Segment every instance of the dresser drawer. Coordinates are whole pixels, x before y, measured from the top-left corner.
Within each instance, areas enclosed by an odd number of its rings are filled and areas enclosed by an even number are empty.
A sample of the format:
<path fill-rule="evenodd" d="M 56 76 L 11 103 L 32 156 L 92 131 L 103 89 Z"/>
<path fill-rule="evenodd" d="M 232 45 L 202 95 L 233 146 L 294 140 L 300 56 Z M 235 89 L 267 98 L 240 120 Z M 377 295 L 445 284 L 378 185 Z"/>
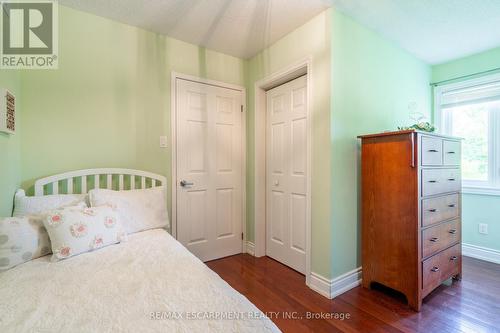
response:
<path fill-rule="evenodd" d="M 429 292 L 441 284 L 443 281 L 460 272 L 462 258 L 461 257 L 461 245 L 459 244 L 445 250 L 434 256 L 422 262 L 422 271 L 424 296 Z"/>
<path fill-rule="evenodd" d="M 423 136 L 421 140 L 421 164 L 424 166 L 439 166 L 443 164 L 443 140 L 439 138 Z"/>
<path fill-rule="evenodd" d="M 460 240 L 461 230 L 461 224 L 459 219 L 457 219 L 452 221 L 446 222 L 433 227 L 431 227 L 422 231 L 422 258 L 428 257 L 442 250 L 447 248 Z"/>
<path fill-rule="evenodd" d="M 458 194 L 452 194 L 439 197 L 426 199 L 422 200 L 422 225 L 423 227 L 427 226 L 443 221 L 452 219 L 458 217 L 460 212 L 460 203 Z"/>
<path fill-rule="evenodd" d="M 427 196 L 451 192 L 457 192 L 461 190 L 461 174 L 460 169 L 422 169 L 422 196 Z"/>
<path fill-rule="evenodd" d="M 443 140 L 443 164 L 446 165 L 460 165 L 461 163 L 461 142 L 457 141 L 445 140 Z"/>

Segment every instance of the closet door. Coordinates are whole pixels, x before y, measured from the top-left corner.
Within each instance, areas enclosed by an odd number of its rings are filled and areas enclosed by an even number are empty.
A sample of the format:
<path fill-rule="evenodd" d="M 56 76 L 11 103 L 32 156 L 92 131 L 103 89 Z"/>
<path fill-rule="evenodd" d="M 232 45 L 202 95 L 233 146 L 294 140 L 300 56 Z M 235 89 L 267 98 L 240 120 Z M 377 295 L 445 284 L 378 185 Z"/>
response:
<path fill-rule="evenodd" d="M 300 272 L 305 273 L 307 195 L 307 149 L 307 98 L 306 77 L 303 76 L 277 87 L 267 92 L 266 162 L 266 254 Z"/>
<path fill-rule="evenodd" d="M 180 79 L 176 80 L 177 95 L 176 116 L 177 150 L 177 232 L 178 240 L 203 261 L 207 261 L 242 252 L 242 118 L 241 108 L 243 94 L 239 91 Z"/>

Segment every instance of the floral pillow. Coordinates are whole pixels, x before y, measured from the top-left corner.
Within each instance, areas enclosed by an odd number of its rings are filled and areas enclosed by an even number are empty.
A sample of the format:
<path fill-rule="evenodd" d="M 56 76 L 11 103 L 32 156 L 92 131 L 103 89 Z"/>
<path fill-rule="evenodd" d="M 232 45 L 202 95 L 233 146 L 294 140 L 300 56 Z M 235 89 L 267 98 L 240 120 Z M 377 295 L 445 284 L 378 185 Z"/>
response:
<path fill-rule="evenodd" d="M 36 258 L 44 256 L 51 253 L 49 237 L 43 223 L 43 216 L 30 216 L 6 218 L 0 218 L 0 271 L 8 270 L 13 267 Z"/>
<path fill-rule="evenodd" d="M 115 244 L 125 240 L 127 236 L 121 224 L 119 216 L 116 211 L 109 207 L 82 208 L 77 206 L 51 211 L 43 221 L 51 240 L 53 256 L 51 260 L 56 261 L 80 254 L 98 249 L 108 245 Z"/>

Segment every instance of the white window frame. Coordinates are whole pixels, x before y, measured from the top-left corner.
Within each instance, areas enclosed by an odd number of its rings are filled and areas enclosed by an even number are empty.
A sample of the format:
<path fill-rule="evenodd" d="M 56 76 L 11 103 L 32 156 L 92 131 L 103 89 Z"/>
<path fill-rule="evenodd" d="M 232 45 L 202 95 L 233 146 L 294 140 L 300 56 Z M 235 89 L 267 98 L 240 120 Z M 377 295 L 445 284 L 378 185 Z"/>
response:
<path fill-rule="evenodd" d="M 494 144 L 489 144 L 488 159 L 488 177 L 489 181 L 483 181 L 463 180 L 463 192 L 471 194 L 491 195 L 500 196 L 500 112 L 496 113 L 490 113 L 490 117 L 489 121 L 490 127 L 488 141 Z M 500 73 L 459 82 L 439 85 L 434 87 L 434 123 L 440 132 L 447 135 L 451 134 L 451 122 L 445 119 L 446 115 L 442 112 L 441 105 L 441 98 L 442 94 L 448 91 L 482 84 L 486 84 L 500 81 Z"/>

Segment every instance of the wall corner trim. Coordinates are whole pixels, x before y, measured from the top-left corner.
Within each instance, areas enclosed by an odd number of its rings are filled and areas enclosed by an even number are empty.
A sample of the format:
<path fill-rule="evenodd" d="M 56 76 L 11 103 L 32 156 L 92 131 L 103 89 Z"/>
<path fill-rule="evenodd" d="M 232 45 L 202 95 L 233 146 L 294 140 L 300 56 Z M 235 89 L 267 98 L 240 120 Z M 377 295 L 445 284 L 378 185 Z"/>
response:
<path fill-rule="evenodd" d="M 482 260 L 498 264 L 500 264 L 500 251 L 495 249 L 488 248 L 475 245 L 464 243 L 462 245 L 462 254 L 465 256 Z"/>
<path fill-rule="evenodd" d="M 361 277 L 362 267 L 357 268 L 333 279 L 328 279 L 321 275 L 313 272 L 310 273 L 308 286 L 323 296 L 330 299 L 334 298 L 360 285 L 361 285 Z"/>
<path fill-rule="evenodd" d="M 244 252 L 249 254 L 250 255 L 255 256 L 255 244 L 253 242 L 247 241 L 246 240 Z"/>

